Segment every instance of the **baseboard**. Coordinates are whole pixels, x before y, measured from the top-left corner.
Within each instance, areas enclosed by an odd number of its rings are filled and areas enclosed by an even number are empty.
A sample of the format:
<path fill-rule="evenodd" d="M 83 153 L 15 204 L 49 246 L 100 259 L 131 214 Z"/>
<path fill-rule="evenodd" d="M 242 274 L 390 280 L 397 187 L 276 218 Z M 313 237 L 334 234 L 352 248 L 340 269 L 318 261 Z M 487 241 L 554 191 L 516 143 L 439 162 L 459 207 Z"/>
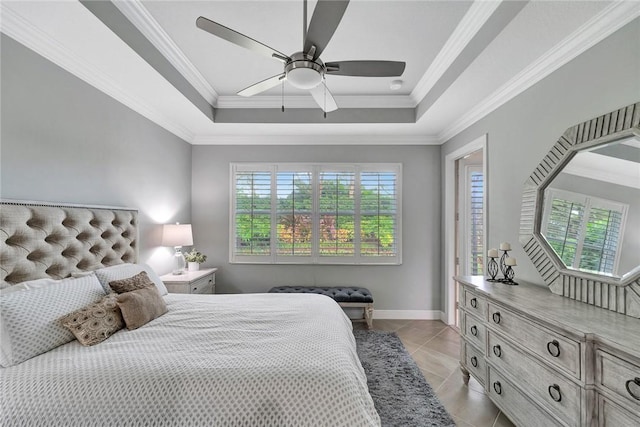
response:
<path fill-rule="evenodd" d="M 415 320 L 442 320 L 446 317 L 443 312 L 439 310 L 379 310 L 374 308 L 373 317 L 375 319 L 392 319 Z"/>

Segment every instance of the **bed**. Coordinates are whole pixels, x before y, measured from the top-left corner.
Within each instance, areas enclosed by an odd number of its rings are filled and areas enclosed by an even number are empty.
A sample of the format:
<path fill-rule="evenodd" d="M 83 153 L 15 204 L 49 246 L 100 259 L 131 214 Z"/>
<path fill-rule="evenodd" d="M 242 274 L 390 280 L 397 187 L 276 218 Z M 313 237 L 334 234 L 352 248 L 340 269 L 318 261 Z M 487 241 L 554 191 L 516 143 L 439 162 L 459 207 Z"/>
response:
<path fill-rule="evenodd" d="M 335 301 L 320 295 L 298 294 L 204 295 L 169 294 L 152 270 L 137 261 L 137 212 L 131 210 L 4 203 L 0 211 L 2 278 L 0 294 L 1 361 L 0 378 L 0 426 L 44 425 L 77 426 L 375 426 L 381 424 L 367 389 L 366 377 L 357 356 L 349 319 Z M 166 313 L 133 330 L 121 329 L 95 345 L 84 345 L 56 321 L 61 314 L 78 309 L 87 301 L 108 300 L 109 283 L 116 284 L 122 277 L 144 273 L 154 285 L 120 294 L 116 298 L 152 289 L 166 305 Z"/>

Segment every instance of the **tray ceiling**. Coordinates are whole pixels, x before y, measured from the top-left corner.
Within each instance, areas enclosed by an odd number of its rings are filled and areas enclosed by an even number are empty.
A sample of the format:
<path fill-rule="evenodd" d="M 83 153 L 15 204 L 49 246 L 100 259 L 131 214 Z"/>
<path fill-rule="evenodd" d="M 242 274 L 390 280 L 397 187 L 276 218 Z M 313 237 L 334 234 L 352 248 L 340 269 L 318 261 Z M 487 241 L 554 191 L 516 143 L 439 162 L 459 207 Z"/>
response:
<path fill-rule="evenodd" d="M 2 0 L 1 31 L 193 144 L 437 144 L 442 143 L 640 15 L 640 3 L 633 1 L 474 1 L 453 1 L 351 0 L 342 20 L 321 58 L 325 60 L 378 59 L 407 62 L 400 90 L 391 90 L 390 83 L 397 78 L 371 78 L 327 76 L 327 84 L 340 108 L 326 117 L 306 92 L 284 85 L 285 112 L 281 112 L 282 88 L 278 86 L 252 98 L 237 97 L 237 91 L 282 71 L 281 64 L 203 32 L 194 25 L 197 16 L 204 16 L 256 39 L 288 55 L 302 48 L 302 1 L 145 1 L 91 2 L 63 1 L 27 2 Z M 316 2 L 309 1 L 309 18 Z"/>

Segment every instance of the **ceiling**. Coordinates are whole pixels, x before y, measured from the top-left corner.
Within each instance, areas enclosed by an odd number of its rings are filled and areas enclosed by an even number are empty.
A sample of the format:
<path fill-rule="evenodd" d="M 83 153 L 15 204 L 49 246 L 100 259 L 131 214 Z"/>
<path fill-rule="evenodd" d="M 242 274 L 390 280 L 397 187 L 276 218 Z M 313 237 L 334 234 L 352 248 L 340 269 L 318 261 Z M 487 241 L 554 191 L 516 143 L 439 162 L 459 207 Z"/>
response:
<path fill-rule="evenodd" d="M 235 93 L 252 84 L 282 72 L 282 64 L 218 38 L 195 27 L 195 19 L 202 16 L 236 30 L 288 55 L 302 49 L 302 0 L 270 1 L 83 1 L 1 1 L 0 30 L 11 37 L 192 144 L 441 144 L 640 15 L 640 1 L 456 1 L 352 0 L 321 58 L 325 61 L 369 59 L 403 61 L 407 64 L 400 89 L 392 90 L 389 83 L 397 78 L 327 76 L 327 85 L 340 108 L 324 117 L 322 111 L 305 91 L 284 85 L 285 112 L 281 111 L 283 89 L 279 86 L 247 99 Z M 309 20 L 316 0 L 308 1 Z"/>

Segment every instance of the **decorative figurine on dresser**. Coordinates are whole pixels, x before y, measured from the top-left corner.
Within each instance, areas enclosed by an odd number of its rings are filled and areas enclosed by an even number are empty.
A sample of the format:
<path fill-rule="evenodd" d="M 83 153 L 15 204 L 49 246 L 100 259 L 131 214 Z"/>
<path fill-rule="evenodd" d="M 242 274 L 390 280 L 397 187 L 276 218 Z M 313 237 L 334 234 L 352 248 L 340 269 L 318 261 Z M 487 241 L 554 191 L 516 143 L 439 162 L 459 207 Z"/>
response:
<path fill-rule="evenodd" d="M 640 190 L 627 187 L 621 190 L 615 184 L 599 182 L 596 169 L 591 177 L 577 176 L 582 162 L 596 159 L 595 165 L 616 164 L 615 158 L 629 147 L 637 147 L 640 142 L 640 102 L 568 128 L 526 183 L 524 188 L 520 231 L 520 242 L 547 286 L 519 281 L 519 286 L 508 286 L 496 279 L 498 250 L 488 251 L 488 278 L 477 276 L 456 276 L 460 289 L 461 368 L 465 384 L 473 376 L 485 389 L 490 398 L 517 426 L 640 426 L 640 268 L 636 251 L 629 251 L 629 243 L 638 241 L 640 229 L 628 225 L 640 220 Z M 573 215 L 574 235 L 564 241 L 567 229 L 561 229 L 563 215 Z M 600 241 L 594 237 L 604 228 Z M 565 183 L 570 180 L 574 186 L 569 190 Z M 579 187 L 574 184 L 584 180 L 585 186 Z M 612 221 L 604 222 L 602 212 Z M 565 210 L 568 201 L 573 209 Z"/>

